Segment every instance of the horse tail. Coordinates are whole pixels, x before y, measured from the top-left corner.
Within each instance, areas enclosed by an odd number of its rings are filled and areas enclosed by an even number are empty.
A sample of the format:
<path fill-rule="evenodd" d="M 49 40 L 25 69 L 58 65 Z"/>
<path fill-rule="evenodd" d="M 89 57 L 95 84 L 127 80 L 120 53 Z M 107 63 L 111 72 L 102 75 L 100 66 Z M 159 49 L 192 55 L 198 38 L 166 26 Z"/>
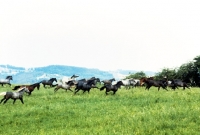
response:
<path fill-rule="evenodd" d="M 54 87 L 58 85 L 59 84 L 54 84 L 56 85 L 52 84 L 52 87 Z"/>
<path fill-rule="evenodd" d="M 11 90 L 16 90 L 22 86 L 16 86 Z"/>
<path fill-rule="evenodd" d="M 6 92 L 2 92 L 1 91 L 0 96 L 5 96 L 6 94 Z"/>
<path fill-rule="evenodd" d="M 100 91 L 104 90 L 105 87 L 106 89 L 106 86 L 104 86 L 100 88 Z"/>

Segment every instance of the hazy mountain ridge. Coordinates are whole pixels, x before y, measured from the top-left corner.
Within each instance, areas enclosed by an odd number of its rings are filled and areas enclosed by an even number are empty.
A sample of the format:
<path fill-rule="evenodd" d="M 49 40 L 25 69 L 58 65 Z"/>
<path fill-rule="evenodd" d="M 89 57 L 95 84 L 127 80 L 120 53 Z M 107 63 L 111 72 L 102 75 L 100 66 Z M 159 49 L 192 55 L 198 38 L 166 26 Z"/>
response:
<path fill-rule="evenodd" d="M 57 65 L 52 65 L 43 67 L 31 68 L 27 69 L 22 67 L 17 67 L 9 65 L 0 65 L 0 79 L 4 79 L 7 75 L 12 75 L 13 77 L 13 81 L 12 79 L 11 83 L 16 84 L 22 84 L 33 83 L 38 82 L 45 79 L 49 79 L 53 77 L 57 78 L 58 79 L 62 79 L 62 77 L 67 76 L 69 77 L 73 75 L 73 74 L 78 75 L 79 75 L 79 79 L 86 78 L 90 78 L 94 76 L 100 78 L 100 79 L 104 79 L 113 78 L 113 76 L 111 73 L 97 69 L 92 69 L 80 67 L 67 66 Z"/>
<path fill-rule="evenodd" d="M 126 70 L 106 71 L 102 71 L 98 69 L 92 69 L 81 67 L 70 66 L 60 65 L 51 65 L 43 67 L 31 68 L 16 67 L 11 65 L 0 65 L 0 79 L 4 79 L 7 75 L 12 75 L 13 77 L 13 81 L 12 79 L 11 84 L 29 84 L 38 82 L 45 79 L 49 79 L 53 77 L 57 78 L 58 79 L 62 79 L 62 77 L 67 76 L 69 77 L 73 75 L 73 74 L 78 75 L 79 75 L 79 78 L 78 79 L 86 78 L 97 77 L 101 79 L 106 79 L 115 78 L 118 80 L 123 78 L 130 73 L 138 72 L 136 71 L 130 70 Z M 144 72 L 148 75 L 149 74 L 153 74 L 153 72 Z"/>

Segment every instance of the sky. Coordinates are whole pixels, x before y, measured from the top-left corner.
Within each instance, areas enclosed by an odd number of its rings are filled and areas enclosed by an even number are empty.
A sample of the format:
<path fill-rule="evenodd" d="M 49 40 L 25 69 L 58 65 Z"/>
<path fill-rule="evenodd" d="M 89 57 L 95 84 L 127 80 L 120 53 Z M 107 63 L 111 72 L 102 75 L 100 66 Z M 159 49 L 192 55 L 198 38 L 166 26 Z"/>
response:
<path fill-rule="evenodd" d="M 13 0 L 2 1 L 0 3 L 0 65 L 6 64 L 28 68 L 33 67 L 39 67 L 51 65 L 62 65 L 92 68 L 108 71 L 120 69 L 125 70 L 152 71 L 156 72 L 166 68 L 178 68 L 183 64 L 191 61 L 195 57 L 200 55 L 200 0 L 169 0 L 165 1 L 155 0 L 102 0 L 97 1 L 93 0 L 36 0 L 32 1 L 22 0 L 19 1 Z"/>

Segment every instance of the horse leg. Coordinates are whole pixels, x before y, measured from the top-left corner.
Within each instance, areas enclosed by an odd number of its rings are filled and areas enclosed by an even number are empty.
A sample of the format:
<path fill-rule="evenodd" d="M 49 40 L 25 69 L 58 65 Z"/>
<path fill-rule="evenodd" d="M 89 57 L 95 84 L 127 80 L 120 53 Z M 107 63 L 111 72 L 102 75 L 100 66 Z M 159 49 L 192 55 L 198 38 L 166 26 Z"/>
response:
<path fill-rule="evenodd" d="M 106 88 L 105 94 L 108 95 L 109 90 L 107 89 Z"/>
<path fill-rule="evenodd" d="M 17 99 L 12 99 L 14 100 L 13 103 L 14 104 L 16 100 Z"/>
<path fill-rule="evenodd" d="M 68 91 L 69 89 L 72 93 L 73 92 L 69 87 Z"/>
<path fill-rule="evenodd" d="M 11 98 L 6 98 L 6 100 L 2 103 L 4 104 Z"/>
<path fill-rule="evenodd" d="M 6 99 L 5 95 L 4 97 L 0 102 L 1 103 Z"/>
<path fill-rule="evenodd" d="M 164 86 L 162 86 L 162 88 L 168 91 L 166 87 Z"/>
<path fill-rule="evenodd" d="M 59 88 L 57 86 L 54 90 L 55 93 Z"/>
<path fill-rule="evenodd" d="M 75 94 L 79 91 L 79 89 L 75 89 L 74 95 Z"/>
<path fill-rule="evenodd" d="M 24 98 L 18 98 L 21 100 L 22 104 L 24 104 L 23 99 Z"/>
<path fill-rule="evenodd" d="M 115 89 L 113 92 L 113 95 L 115 95 L 116 91 Z"/>

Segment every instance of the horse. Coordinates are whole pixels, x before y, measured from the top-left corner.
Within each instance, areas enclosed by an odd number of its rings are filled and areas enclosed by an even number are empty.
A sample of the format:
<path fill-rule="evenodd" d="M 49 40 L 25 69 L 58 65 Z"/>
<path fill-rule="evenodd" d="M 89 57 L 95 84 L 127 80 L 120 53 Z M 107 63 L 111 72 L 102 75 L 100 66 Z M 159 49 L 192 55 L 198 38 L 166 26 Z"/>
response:
<path fill-rule="evenodd" d="M 3 87 L 4 84 L 7 84 L 11 86 L 10 80 L 13 80 L 12 76 L 8 76 L 4 79 L 0 79 L 0 83 Z"/>
<path fill-rule="evenodd" d="M 56 88 L 54 89 L 54 93 L 55 92 L 59 89 L 61 88 L 67 90 L 65 91 L 70 90 L 72 92 L 74 92 L 70 89 L 72 85 L 73 86 L 75 83 L 75 81 L 69 81 L 64 84 L 57 84 Z"/>
<path fill-rule="evenodd" d="M 78 75 L 73 75 L 70 77 L 69 78 L 64 76 L 61 80 L 61 83 L 65 84 L 66 83 L 69 81 L 75 80 L 78 76 L 79 77 Z"/>
<path fill-rule="evenodd" d="M 126 89 L 130 89 L 132 85 L 133 87 L 134 83 L 137 83 L 133 81 L 135 80 L 131 79 L 126 79 L 121 81 L 123 82 L 123 83 Z"/>
<path fill-rule="evenodd" d="M 28 92 L 26 91 L 28 94 L 28 95 L 32 95 L 31 94 L 37 86 L 37 90 L 39 90 L 40 86 L 40 82 L 37 82 L 39 83 L 35 83 L 30 85 L 22 85 L 16 86 L 11 90 L 16 90 L 20 88 L 25 87 L 29 90 Z"/>
<path fill-rule="evenodd" d="M 148 79 L 144 79 L 145 84 L 146 82 L 146 86 L 145 90 L 149 90 L 151 86 L 152 87 L 153 86 L 158 87 L 158 92 L 160 90 L 160 86 L 161 87 L 166 90 L 168 91 L 166 87 L 167 87 L 167 81 L 165 80 L 152 80 L 149 78 L 150 79 L 146 78 Z"/>
<path fill-rule="evenodd" d="M 112 78 L 112 79 L 100 81 L 104 83 L 104 85 L 112 84 L 113 81 L 115 81 L 115 78 Z"/>
<path fill-rule="evenodd" d="M 114 85 L 111 84 L 105 85 L 104 86 L 100 88 L 100 91 L 104 90 L 106 87 L 106 92 L 105 92 L 107 96 L 109 91 L 113 91 L 113 96 L 121 86 L 122 85 L 124 85 L 122 81 L 119 81 Z"/>
<path fill-rule="evenodd" d="M 133 88 L 134 87 L 140 86 L 140 80 L 138 79 L 132 79 L 134 80 L 133 84 Z"/>
<path fill-rule="evenodd" d="M 0 102 L 1 104 L 3 102 L 4 105 L 10 98 L 14 100 L 13 103 L 14 104 L 17 99 L 21 100 L 22 104 L 24 104 L 23 99 L 23 94 L 24 92 L 28 92 L 29 91 L 28 88 L 24 87 L 20 89 L 16 92 L 4 92 L 0 93 L 0 96 L 4 96 L 3 100 L 2 98 Z"/>
<path fill-rule="evenodd" d="M 154 80 L 154 77 L 147 77 L 149 78 L 145 77 L 141 77 L 143 78 L 140 78 L 140 86 L 144 86 L 145 82 L 147 79 L 150 80 Z"/>
<path fill-rule="evenodd" d="M 173 90 L 174 88 L 174 90 L 179 87 L 183 87 L 183 89 L 184 91 L 186 87 L 187 88 L 190 89 L 186 82 L 181 81 L 183 80 L 177 79 L 172 79 L 171 82 L 171 86 Z"/>
<path fill-rule="evenodd" d="M 93 78 L 88 80 L 84 79 L 80 80 L 77 82 L 74 94 L 76 94 L 79 90 L 83 90 L 83 92 L 84 94 L 87 90 L 89 94 L 91 88 L 97 88 L 99 87 L 95 86 L 95 83 L 97 78 Z"/>
<path fill-rule="evenodd" d="M 53 84 L 54 81 L 57 82 L 57 79 L 56 78 L 52 78 L 48 80 L 44 80 L 39 83 L 42 83 L 45 89 L 46 87 L 44 86 L 49 85 L 51 87 L 55 86 Z"/>

